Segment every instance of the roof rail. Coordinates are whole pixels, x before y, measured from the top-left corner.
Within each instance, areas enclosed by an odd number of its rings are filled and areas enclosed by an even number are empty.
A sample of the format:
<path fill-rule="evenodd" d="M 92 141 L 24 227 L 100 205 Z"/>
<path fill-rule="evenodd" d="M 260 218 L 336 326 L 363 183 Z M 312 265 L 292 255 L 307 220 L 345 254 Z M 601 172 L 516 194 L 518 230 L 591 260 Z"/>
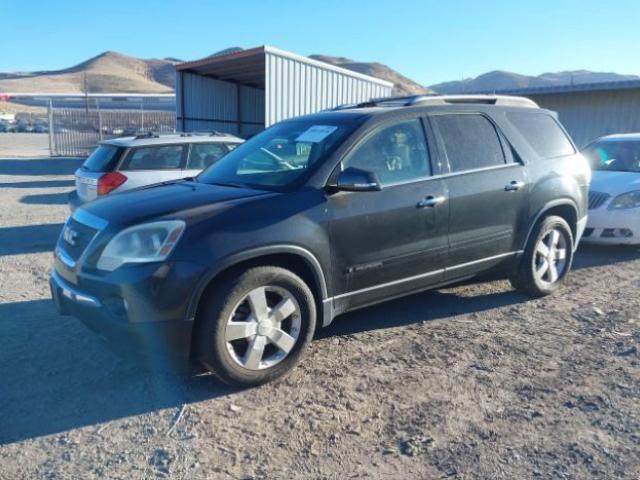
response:
<path fill-rule="evenodd" d="M 158 134 L 151 131 L 150 131 L 139 134 L 138 134 L 133 138 L 137 140 L 139 139 L 155 138 L 159 138 Z"/>
<path fill-rule="evenodd" d="M 341 110 L 357 108 L 378 107 L 399 107 L 419 105 L 421 106 L 430 105 L 463 104 L 484 104 L 500 106 L 522 107 L 529 108 L 540 108 L 535 102 L 527 98 L 523 97 L 503 95 L 450 95 L 425 94 L 418 95 L 374 98 L 363 103 L 340 105 L 331 110 Z"/>

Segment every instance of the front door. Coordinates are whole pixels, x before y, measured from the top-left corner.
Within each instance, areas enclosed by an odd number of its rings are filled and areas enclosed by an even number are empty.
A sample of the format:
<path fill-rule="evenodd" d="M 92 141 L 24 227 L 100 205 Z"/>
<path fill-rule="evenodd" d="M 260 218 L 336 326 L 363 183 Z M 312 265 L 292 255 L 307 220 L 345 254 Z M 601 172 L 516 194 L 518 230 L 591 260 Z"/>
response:
<path fill-rule="evenodd" d="M 333 261 L 336 283 L 335 299 L 340 301 L 340 308 L 351 308 L 423 288 L 442 281 L 447 252 L 448 197 L 444 181 L 431 177 L 430 155 L 421 118 L 410 118 L 383 124 L 368 134 L 341 163 L 341 168 L 355 167 L 376 173 L 382 186 L 382 191 L 366 192 L 337 192 L 328 198 Z"/>
<path fill-rule="evenodd" d="M 489 268 L 511 257 L 521 247 L 518 243 L 522 239 L 517 233 L 522 231 L 527 218 L 528 184 L 523 165 L 515 159 L 506 141 L 488 117 L 474 113 L 432 115 L 430 118 L 450 172 L 444 176 L 449 192 L 449 238 L 450 250 L 446 278 L 451 279 L 465 276 Z"/>

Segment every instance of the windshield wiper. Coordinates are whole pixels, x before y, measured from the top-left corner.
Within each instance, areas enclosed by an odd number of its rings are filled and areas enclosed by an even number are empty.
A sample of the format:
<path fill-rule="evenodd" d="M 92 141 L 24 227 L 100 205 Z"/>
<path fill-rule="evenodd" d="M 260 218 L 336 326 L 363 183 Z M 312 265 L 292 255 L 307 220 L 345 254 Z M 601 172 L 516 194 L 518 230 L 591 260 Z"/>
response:
<path fill-rule="evenodd" d="M 221 182 L 217 181 L 215 182 L 210 182 L 211 185 L 223 186 L 237 188 L 246 188 L 246 186 L 242 184 L 238 183 L 228 182 Z"/>

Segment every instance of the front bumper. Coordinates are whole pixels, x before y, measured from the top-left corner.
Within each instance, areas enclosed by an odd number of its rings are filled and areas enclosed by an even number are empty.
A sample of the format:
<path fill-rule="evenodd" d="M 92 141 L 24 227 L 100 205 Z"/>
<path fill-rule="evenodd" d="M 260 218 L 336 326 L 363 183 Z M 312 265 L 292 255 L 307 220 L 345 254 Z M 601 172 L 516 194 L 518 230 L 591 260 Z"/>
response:
<path fill-rule="evenodd" d="M 584 233 L 582 241 L 586 243 L 609 245 L 631 245 L 640 244 L 640 213 L 638 209 L 618 210 L 609 210 L 606 208 L 600 208 L 589 211 L 587 226 Z"/>
<path fill-rule="evenodd" d="M 50 278 L 51 295 L 59 314 L 75 316 L 86 326 L 107 342 L 108 346 L 118 355 L 137 359 L 142 358 L 153 358 L 155 362 L 166 363 L 181 368 L 189 358 L 193 320 L 185 317 L 184 310 L 175 305 L 188 305 L 190 298 L 180 298 L 184 291 L 173 286 L 174 297 L 170 300 L 165 293 L 165 302 L 155 302 L 145 294 L 153 281 L 152 277 L 145 280 L 133 278 L 120 284 L 84 278 L 75 284 L 63 277 L 55 267 Z"/>

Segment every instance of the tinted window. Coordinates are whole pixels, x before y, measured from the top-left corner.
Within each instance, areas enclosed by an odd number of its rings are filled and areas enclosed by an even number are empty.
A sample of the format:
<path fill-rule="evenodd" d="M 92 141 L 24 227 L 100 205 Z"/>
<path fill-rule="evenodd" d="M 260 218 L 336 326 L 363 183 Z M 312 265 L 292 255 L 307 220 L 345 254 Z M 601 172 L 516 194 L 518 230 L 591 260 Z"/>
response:
<path fill-rule="evenodd" d="M 226 145 L 221 143 L 213 143 L 209 144 L 192 144 L 188 165 L 188 169 L 205 169 L 217 161 L 229 151 Z"/>
<path fill-rule="evenodd" d="M 183 146 L 179 145 L 165 146 L 141 147 L 132 149 L 125 160 L 123 166 L 123 170 L 153 170 L 180 169 L 183 153 Z"/>
<path fill-rule="evenodd" d="M 121 149 L 117 147 L 108 145 L 99 145 L 85 161 L 83 164 L 83 168 L 88 171 L 97 172 L 109 171 L 113 170 L 120 156 Z"/>
<path fill-rule="evenodd" d="M 386 125 L 379 128 L 353 151 L 342 163 L 343 169 L 352 167 L 375 172 L 383 185 L 407 181 L 424 177 L 430 175 L 428 151 L 423 130 L 420 119 L 413 119 Z"/>
<path fill-rule="evenodd" d="M 438 115 L 431 118 L 443 142 L 451 172 L 456 172 L 490 167 L 505 164 L 505 159 L 502 147 L 497 131 L 491 122 L 482 115 L 474 114 L 461 114 L 457 115 Z"/>
<path fill-rule="evenodd" d="M 541 113 L 513 112 L 508 112 L 507 117 L 538 155 L 543 158 L 551 158 L 573 154 L 575 151 L 571 143 L 554 118 L 547 114 Z"/>

